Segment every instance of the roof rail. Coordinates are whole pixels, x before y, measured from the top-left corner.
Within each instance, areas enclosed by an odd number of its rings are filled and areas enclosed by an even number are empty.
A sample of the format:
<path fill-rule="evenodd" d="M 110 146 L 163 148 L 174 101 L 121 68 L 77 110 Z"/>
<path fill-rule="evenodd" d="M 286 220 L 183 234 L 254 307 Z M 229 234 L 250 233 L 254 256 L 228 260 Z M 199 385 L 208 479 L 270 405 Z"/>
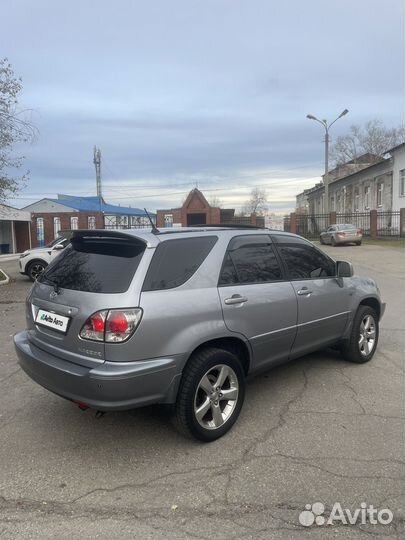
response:
<path fill-rule="evenodd" d="M 225 223 L 223 224 L 202 224 L 194 225 L 191 227 L 202 228 L 219 228 L 250 229 L 266 229 L 266 227 L 256 226 L 258 225 L 244 224 L 233 224 Z"/>

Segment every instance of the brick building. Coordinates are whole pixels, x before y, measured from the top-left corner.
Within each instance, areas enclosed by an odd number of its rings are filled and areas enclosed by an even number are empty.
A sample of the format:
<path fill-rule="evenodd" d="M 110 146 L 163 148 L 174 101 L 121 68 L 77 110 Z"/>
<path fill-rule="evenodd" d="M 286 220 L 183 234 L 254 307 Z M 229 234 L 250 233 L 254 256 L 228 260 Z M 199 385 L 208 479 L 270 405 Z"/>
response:
<path fill-rule="evenodd" d="M 188 195 L 182 207 L 163 210 L 157 210 L 156 217 L 157 227 L 160 228 L 178 226 L 185 227 L 199 225 L 241 224 L 250 224 L 264 227 L 264 217 L 254 215 L 241 217 L 235 216 L 235 209 L 224 209 L 217 207 L 211 206 L 201 191 L 195 188 Z"/>
<path fill-rule="evenodd" d="M 23 208 L 27 212 L 31 212 L 31 235 L 33 247 L 42 246 L 53 240 L 61 230 L 80 229 L 122 229 L 148 227 L 150 223 L 145 211 L 137 208 L 124 207 L 107 204 L 102 197 L 78 197 L 66 195 L 58 195 L 57 199 L 45 198 Z M 151 213 L 151 218 L 155 221 L 155 214 Z"/>

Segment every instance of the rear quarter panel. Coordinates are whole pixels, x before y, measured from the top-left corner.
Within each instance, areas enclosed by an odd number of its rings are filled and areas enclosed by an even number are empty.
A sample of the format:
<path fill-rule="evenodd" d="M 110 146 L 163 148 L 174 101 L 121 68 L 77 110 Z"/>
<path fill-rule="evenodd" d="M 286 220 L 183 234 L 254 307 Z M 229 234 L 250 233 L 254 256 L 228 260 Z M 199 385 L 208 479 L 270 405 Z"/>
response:
<path fill-rule="evenodd" d="M 180 286 L 172 289 L 141 292 L 139 305 L 144 312 L 139 326 L 132 337 L 126 342 L 122 344 L 105 344 L 106 360 L 115 361 L 133 361 L 175 355 L 186 360 L 191 352 L 198 346 L 205 341 L 233 334 L 226 328 L 223 318 L 217 287 L 218 277 L 225 249 L 230 238 L 218 238 L 217 242 L 206 259 L 195 273 L 187 282 Z M 143 285 L 139 282 L 143 279 L 140 273 L 137 286 L 141 289 Z"/>

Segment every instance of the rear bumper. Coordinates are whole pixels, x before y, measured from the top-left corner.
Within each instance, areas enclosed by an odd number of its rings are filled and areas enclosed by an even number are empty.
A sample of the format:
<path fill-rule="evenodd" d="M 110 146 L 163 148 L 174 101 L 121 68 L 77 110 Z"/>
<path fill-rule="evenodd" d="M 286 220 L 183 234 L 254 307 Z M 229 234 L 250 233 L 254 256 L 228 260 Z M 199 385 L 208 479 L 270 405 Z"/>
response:
<path fill-rule="evenodd" d="M 342 237 L 334 236 L 336 244 L 354 243 L 361 242 L 362 240 L 362 236 L 348 236 Z"/>
<path fill-rule="evenodd" d="M 52 392 L 70 400 L 78 401 L 90 407 L 103 411 L 129 409 L 155 403 L 171 403 L 175 401 L 178 385 L 180 380 L 182 363 L 178 357 L 152 359 L 134 362 L 105 362 L 93 368 L 84 367 L 67 361 L 46 352 L 29 342 L 27 331 L 23 331 L 14 336 L 14 342 L 19 364 L 29 377 L 42 386 Z"/>

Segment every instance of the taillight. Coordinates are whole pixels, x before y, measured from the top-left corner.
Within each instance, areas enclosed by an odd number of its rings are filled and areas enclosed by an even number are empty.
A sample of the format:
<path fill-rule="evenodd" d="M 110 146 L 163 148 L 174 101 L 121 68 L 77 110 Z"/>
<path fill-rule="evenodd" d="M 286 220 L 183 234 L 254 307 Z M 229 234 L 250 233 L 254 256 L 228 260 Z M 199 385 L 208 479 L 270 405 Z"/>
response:
<path fill-rule="evenodd" d="M 83 326 L 80 332 L 80 337 L 84 339 L 95 341 L 104 341 L 105 326 L 105 322 L 108 311 L 104 310 L 95 313 L 88 318 L 86 322 Z"/>
<path fill-rule="evenodd" d="M 133 334 L 141 319 L 142 315 L 142 309 L 138 308 L 106 310 L 99 311 L 91 315 L 83 326 L 79 334 L 81 338 L 94 341 L 114 342 L 114 343 L 126 341 Z"/>
<path fill-rule="evenodd" d="M 363 234 L 363 230 L 360 228 L 358 229 L 357 230 L 357 235 L 362 235 Z"/>
<path fill-rule="evenodd" d="M 133 333 L 137 327 L 141 319 L 142 314 L 142 310 L 138 308 L 134 309 L 116 310 L 109 310 L 106 322 L 105 339 L 106 342 L 122 342 L 127 340 Z"/>

